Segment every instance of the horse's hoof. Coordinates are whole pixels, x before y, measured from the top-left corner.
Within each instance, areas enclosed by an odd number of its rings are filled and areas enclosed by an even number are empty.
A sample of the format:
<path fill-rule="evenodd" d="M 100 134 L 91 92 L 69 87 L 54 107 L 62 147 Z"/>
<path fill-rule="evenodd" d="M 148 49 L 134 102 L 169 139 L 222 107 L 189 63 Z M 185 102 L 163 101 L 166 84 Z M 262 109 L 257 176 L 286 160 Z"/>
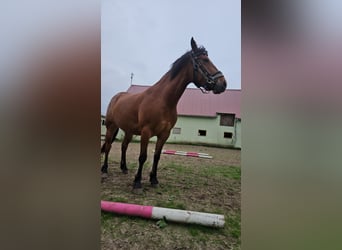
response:
<path fill-rule="evenodd" d="M 143 193 L 143 189 L 141 183 L 142 182 L 134 182 L 133 184 L 133 188 L 132 192 L 136 194 L 141 194 Z"/>
<path fill-rule="evenodd" d="M 104 173 L 108 173 L 108 165 L 103 165 L 101 168 L 101 172 Z"/>
<path fill-rule="evenodd" d="M 132 193 L 140 195 L 143 194 L 143 188 L 133 188 L 132 191 Z"/>
<path fill-rule="evenodd" d="M 157 183 L 151 183 L 151 187 L 154 188 L 158 188 L 159 186 L 159 184 Z"/>

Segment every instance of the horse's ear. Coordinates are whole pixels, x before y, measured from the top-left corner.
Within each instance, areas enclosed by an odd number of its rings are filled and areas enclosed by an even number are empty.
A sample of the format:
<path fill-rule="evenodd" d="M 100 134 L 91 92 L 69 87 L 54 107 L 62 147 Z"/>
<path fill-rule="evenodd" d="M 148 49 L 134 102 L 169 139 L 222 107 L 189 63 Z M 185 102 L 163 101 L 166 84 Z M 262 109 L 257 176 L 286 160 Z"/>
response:
<path fill-rule="evenodd" d="M 198 48 L 196 43 L 193 37 L 191 39 L 191 46 L 193 51 L 196 51 Z"/>

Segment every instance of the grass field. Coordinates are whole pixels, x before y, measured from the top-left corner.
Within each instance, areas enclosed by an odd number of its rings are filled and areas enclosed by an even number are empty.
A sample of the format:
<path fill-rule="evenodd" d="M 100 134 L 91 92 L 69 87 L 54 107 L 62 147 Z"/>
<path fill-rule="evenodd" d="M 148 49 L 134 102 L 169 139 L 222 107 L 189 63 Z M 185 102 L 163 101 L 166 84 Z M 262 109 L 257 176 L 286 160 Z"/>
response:
<path fill-rule="evenodd" d="M 106 200 L 189 210 L 211 213 L 225 214 L 225 227 L 220 229 L 194 225 L 144 219 L 101 212 L 101 243 L 102 249 L 196 249 L 240 249 L 241 197 L 240 199 L 241 186 L 240 151 L 236 150 L 201 146 L 166 144 L 163 149 L 201 152 L 211 154 L 214 159 L 208 159 L 162 154 L 158 170 L 159 188 L 151 188 L 148 177 L 152 163 L 154 144 L 149 144 L 148 159 L 144 167 L 142 183 L 144 190 L 143 195 L 132 194 L 132 184 L 137 168 L 137 162 L 139 151 L 139 143 L 131 143 L 127 152 L 127 157 L 129 173 L 125 175 L 121 173 L 119 165 L 120 157 L 120 143 L 114 142 L 110 156 L 109 175 L 102 183 L 101 199 Z"/>

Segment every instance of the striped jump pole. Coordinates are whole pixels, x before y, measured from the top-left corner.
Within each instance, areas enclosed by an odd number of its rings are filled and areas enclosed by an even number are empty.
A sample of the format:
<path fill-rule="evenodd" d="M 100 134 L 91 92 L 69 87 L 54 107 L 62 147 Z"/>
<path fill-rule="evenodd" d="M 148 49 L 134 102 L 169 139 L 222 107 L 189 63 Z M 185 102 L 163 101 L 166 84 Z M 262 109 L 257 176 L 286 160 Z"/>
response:
<path fill-rule="evenodd" d="M 162 150 L 162 153 L 165 154 L 175 155 L 188 156 L 192 157 L 207 158 L 209 159 L 214 158 L 208 154 L 205 153 L 193 152 L 178 151 L 174 150 Z"/>
<path fill-rule="evenodd" d="M 225 220 L 224 219 L 224 215 L 207 213 L 191 211 L 185 210 L 173 209 L 150 206 L 132 204 L 116 202 L 105 201 L 101 201 L 101 208 L 103 211 L 132 216 L 136 216 L 151 219 L 165 219 L 169 221 L 184 223 L 191 223 L 198 224 L 206 226 L 217 227 L 221 228 L 224 227 Z"/>

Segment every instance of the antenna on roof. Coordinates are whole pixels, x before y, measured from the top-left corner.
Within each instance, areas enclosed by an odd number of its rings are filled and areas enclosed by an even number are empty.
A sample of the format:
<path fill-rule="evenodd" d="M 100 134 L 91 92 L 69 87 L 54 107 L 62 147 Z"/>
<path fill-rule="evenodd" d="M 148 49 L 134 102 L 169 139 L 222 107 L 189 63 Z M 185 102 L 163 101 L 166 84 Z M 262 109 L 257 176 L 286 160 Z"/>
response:
<path fill-rule="evenodd" d="M 131 84 L 132 86 L 132 82 L 134 74 L 132 71 L 130 78 L 131 80 Z"/>

